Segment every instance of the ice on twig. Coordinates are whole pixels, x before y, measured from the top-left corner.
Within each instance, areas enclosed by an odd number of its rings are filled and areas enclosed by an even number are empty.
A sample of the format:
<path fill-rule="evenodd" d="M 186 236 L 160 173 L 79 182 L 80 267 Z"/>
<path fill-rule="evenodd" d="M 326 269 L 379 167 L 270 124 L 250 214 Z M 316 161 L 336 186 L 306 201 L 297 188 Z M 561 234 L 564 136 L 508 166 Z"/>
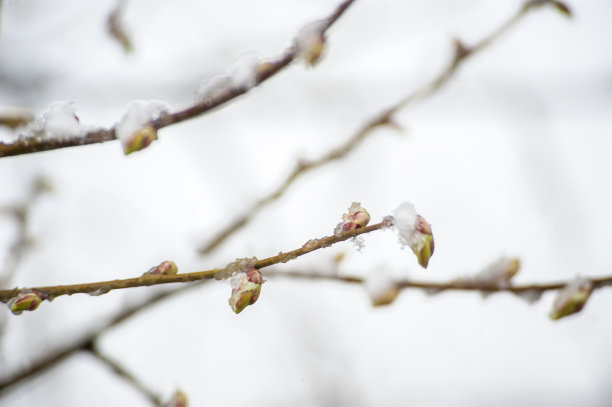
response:
<path fill-rule="evenodd" d="M 541 290 L 535 289 L 531 289 L 527 290 L 515 291 L 514 294 L 518 297 L 524 300 L 529 304 L 531 305 L 539 301 L 541 298 L 544 291 L 540 289 Z"/>
<path fill-rule="evenodd" d="M 433 254 L 434 250 L 434 241 L 431 226 L 422 216 L 418 215 L 413 204 L 409 202 L 403 202 L 393 213 L 393 225 L 397 228 L 401 245 L 410 247 L 418 258 L 419 263 L 423 268 L 427 267 L 429 260 Z M 384 221 L 389 224 L 389 218 Z"/>
<path fill-rule="evenodd" d="M 137 100 L 132 103 L 121 120 L 115 127 L 115 132 L 117 137 L 121 142 L 125 155 L 145 148 L 151 144 L 157 137 L 157 132 L 155 128 L 150 125 L 150 122 L 160 117 L 161 114 L 167 111 L 166 105 L 159 101 L 153 101 Z"/>
<path fill-rule="evenodd" d="M 202 81 L 196 95 L 197 102 L 206 102 L 217 99 L 229 92 L 239 90 L 246 91 L 257 85 L 258 73 L 260 65 L 260 60 L 255 53 L 247 53 L 237 60 L 224 72 Z"/>
<path fill-rule="evenodd" d="M 578 277 L 567 284 L 564 288 L 559 291 L 549 315 L 551 319 L 556 320 L 580 312 L 584 307 L 593 289 L 592 283 L 588 280 L 583 278 Z"/>
<path fill-rule="evenodd" d="M 301 29 L 295 39 L 296 56 L 309 66 L 315 66 L 320 60 L 324 50 L 326 41 L 325 36 L 326 21 L 317 21 L 308 24 Z"/>
<path fill-rule="evenodd" d="M 239 274 L 243 274 L 247 272 L 252 265 L 258 260 L 255 256 L 251 258 L 237 258 L 234 262 L 230 263 L 223 269 L 217 272 L 214 277 L 217 280 L 224 280 L 232 277 Z"/>

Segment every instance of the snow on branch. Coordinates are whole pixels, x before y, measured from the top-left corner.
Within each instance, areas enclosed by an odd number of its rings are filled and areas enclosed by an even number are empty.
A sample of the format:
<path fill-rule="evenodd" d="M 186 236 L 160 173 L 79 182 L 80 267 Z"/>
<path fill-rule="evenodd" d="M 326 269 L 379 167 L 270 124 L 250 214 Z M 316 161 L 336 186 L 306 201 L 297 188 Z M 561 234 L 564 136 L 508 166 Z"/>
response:
<path fill-rule="evenodd" d="M 454 74 L 461 63 L 481 51 L 509 30 L 531 10 L 540 5 L 549 4 L 559 8 L 562 3 L 553 1 L 544 0 L 535 2 L 530 1 L 520 8 L 517 13 L 474 46 L 468 47 L 460 41 L 455 40 L 455 52 L 448 65 L 432 80 L 401 99 L 393 105 L 383 110 L 368 120 L 353 136 L 349 138 L 341 145 L 331 150 L 316 160 L 310 161 L 300 161 L 281 183 L 272 191 L 257 201 L 240 216 L 219 230 L 209 241 L 202 245 L 198 252 L 203 255 L 209 254 L 222 244 L 232 235 L 245 226 L 264 208 L 281 197 L 298 178 L 314 170 L 344 158 L 357 148 L 365 139 L 374 134 L 374 130 L 384 126 L 399 130 L 402 129 L 394 119 L 394 115 L 411 104 L 429 97 L 448 82 Z M 312 32 L 317 26 L 304 28 L 306 38 L 316 37 Z M 568 11 L 565 15 L 571 15 L 569 9 L 565 6 Z M 305 39 L 301 41 L 307 43 Z"/>
<path fill-rule="evenodd" d="M 248 67 L 241 67 L 239 71 L 229 72 L 229 81 L 216 81 L 213 92 L 206 92 L 206 87 L 200 89 L 199 96 L 196 103 L 184 109 L 171 113 L 160 114 L 158 118 L 152 118 L 146 123 L 142 123 L 141 129 L 148 129 L 143 136 L 151 141 L 156 137 L 157 131 L 165 127 L 197 117 L 213 110 L 246 93 L 252 88 L 259 85 L 285 68 L 304 53 L 300 45 L 303 41 L 297 41 L 276 59 L 250 65 L 251 72 L 244 72 Z M 39 137 L 26 134 L 11 143 L 0 143 L 0 158 L 4 157 L 90 144 L 112 141 L 119 138 L 117 128 L 91 130 L 83 133 L 78 126 L 69 127 L 69 120 L 65 119 L 62 123 L 65 127 L 66 132 L 56 131 L 54 137 Z M 318 22 L 321 36 L 324 36 L 326 32 L 348 8 L 355 0 L 344 0 L 330 16 Z M 237 80 L 234 74 L 238 74 L 242 80 Z"/>

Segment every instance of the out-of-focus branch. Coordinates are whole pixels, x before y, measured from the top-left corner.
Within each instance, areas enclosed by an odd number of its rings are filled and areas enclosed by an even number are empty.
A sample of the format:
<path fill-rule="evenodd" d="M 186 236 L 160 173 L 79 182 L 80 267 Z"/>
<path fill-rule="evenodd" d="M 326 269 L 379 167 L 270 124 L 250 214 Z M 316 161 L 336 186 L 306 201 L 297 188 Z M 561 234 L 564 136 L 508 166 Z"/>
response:
<path fill-rule="evenodd" d="M 297 179 L 309 172 L 332 162 L 342 159 L 359 146 L 375 129 L 384 126 L 398 127 L 393 117 L 398 112 L 413 103 L 429 97 L 446 84 L 452 77 L 463 61 L 485 49 L 515 25 L 531 10 L 538 6 L 550 4 L 560 9 L 561 2 L 547 0 L 527 1 L 517 13 L 490 34 L 473 46 L 469 47 L 458 40 L 455 41 L 455 51 L 453 57 L 447 66 L 432 80 L 373 117 L 358 131 L 342 145 L 332 150 L 316 160 L 308 162 L 300 162 L 297 166 L 276 189 L 256 202 L 238 218 L 218 231 L 213 237 L 199 249 L 199 253 L 203 255 L 209 254 L 218 247 L 228 238 L 247 224 L 265 207 L 280 198 Z M 564 9 L 569 13 L 569 9 L 563 5 Z"/>
<path fill-rule="evenodd" d="M 447 282 L 433 282 L 410 280 L 405 280 L 394 282 L 397 289 L 418 289 L 430 292 L 455 291 L 475 291 L 485 293 L 496 293 L 509 292 L 518 295 L 522 293 L 542 293 L 548 291 L 564 289 L 571 281 L 563 281 L 547 283 L 514 285 L 503 286 L 495 285 L 488 285 L 481 282 L 466 279 Z M 264 273 L 265 277 L 294 278 L 316 280 L 326 280 L 357 284 L 362 284 L 367 283 L 365 279 L 360 277 L 331 274 L 310 273 L 299 271 L 285 271 L 271 270 Z M 604 277 L 585 277 L 582 279 L 588 281 L 592 284 L 593 289 L 597 289 L 612 285 L 612 276 Z"/>
<path fill-rule="evenodd" d="M 133 51 L 133 45 L 131 40 L 125 29 L 125 26 L 122 20 L 122 18 L 127 0 L 118 0 L 116 5 L 109 15 L 107 21 L 107 29 L 110 36 L 118 42 L 126 53 L 129 53 Z"/>
<path fill-rule="evenodd" d="M 7 303 L 13 298 L 18 296 L 23 290 L 30 290 L 37 293 L 42 299 L 51 300 L 59 296 L 86 293 L 92 295 L 99 295 L 104 294 L 112 290 L 172 283 L 183 283 L 211 279 L 226 269 L 213 269 L 204 271 L 190 273 L 163 275 L 144 275 L 134 278 L 91 283 L 27 288 L 23 289 L 16 288 L 11 290 L 0 290 L 0 302 Z M 359 235 L 386 228 L 390 226 L 386 221 L 376 224 L 356 229 L 344 231 L 333 235 L 317 239 L 310 240 L 300 248 L 274 256 L 253 262 L 252 266 L 258 269 L 281 263 L 285 263 L 306 254 L 352 238 Z"/>
<path fill-rule="evenodd" d="M 30 247 L 31 241 L 27 233 L 28 219 L 32 208 L 36 203 L 39 197 L 52 189 L 51 184 L 43 177 L 39 177 L 33 183 L 28 196 L 24 202 L 0 208 L 0 212 L 3 212 L 13 217 L 17 224 L 17 236 L 10 248 L 1 271 L 0 278 L 0 287 L 9 285 L 13 275 L 21 259 Z"/>
<path fill-rule="evenodd" d="M 107 356 L 99 350 L 95 342 L 94 342 L 92 347 L 87 350 L 101 362 L 108 366 L 114 373 L 128 383 L 150 401 L 152 405 L 161 407 L 163 405 L 163 401 L 161 397 L 150 390 L 123 366 L 113 359 Z"/>
<path fill-rule="evenodd" d="M 197 117 L 209 112 L 246 93 L 253 87 L 259 85 L 279 72 L 286 67 L 298 57 L 298 49 L 294 44 L 278 59 L 262 63 L 257 70 L 255 77 L 255 83 L 251 86 L 243 86 L 229 87 L 209 98 L 203 100 L 185 109 L 172 113 L 165 113 L 149 124 L 156 130 Z M 109 129 L 103 129 L 89 132 L 86 134 L 73 137 L 51 138 L 29 138 L 23 137 L 12 143 L 0 143 L 0 158 L 4 157 L 90 144 L 108 142 L 118 138 L 114 127 Z M 332 14 L 321 22 L 321 33 L 324 34 L 344 13 L 355 0 L 344 0 Z"/>
<path fill-rule="evenodd" d="M 136 314 L 144 310 L 149 306 L 156 304 L 172 296 L 194 288 L 209 280 L 205 280 L 191 285 L 184 285 L 172 290 L 157 293 L 138 303 L 124 308 L 110 319 L 83 337 L 57 350 L 50 352 L 38 360 L 29 363 L 26 368 L 0 380 L 0 395 L 5 391 L 27 379 L 36 376 L 80 351 L 87 351 L 95 346 L 95 342 L 109 329 L 122 323 Z"/>

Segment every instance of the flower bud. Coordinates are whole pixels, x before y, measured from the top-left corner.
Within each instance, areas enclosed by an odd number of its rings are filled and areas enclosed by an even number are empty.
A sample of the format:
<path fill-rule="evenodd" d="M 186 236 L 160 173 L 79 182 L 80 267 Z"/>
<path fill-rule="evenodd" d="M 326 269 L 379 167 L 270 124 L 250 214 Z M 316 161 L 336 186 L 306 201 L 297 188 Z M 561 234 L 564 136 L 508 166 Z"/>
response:
<path fill-rule="evenodd" d="M 592 285 L 590 281 L 585 279 L 577 278 L 576 279 L 567 284 L 564 288 L 560 290 L 554 302 L 552 310 L 550 312 L 549 317 L 554 321 L 581 311 L 585 305 L 592 291 Z"/>
<path fill-rule="evenodd" d="M 259 297 L 263 280 L 261 274 L 258 269 L 249 265 L 247 273 L 235 276 L 232 282 L 232 294 L 229 300 L 229 303 L 233 311 L 237 314 L 241 312 L 246 307 L 255 303 Z"/>
<path fill-rule="evenodd" d="M 176 390 L 172 397 L 165 403 L 164 403 L 163 407 L 188 407 L 188 399 L 185 393 L 180 390 Z"/>
<path fill-rule="evenodd" d="M 168 261 L 164 261 L 157 266 L 153 267 L 142 275 L 173 275 L 178 273 L 178 268 L 176 264 L 172 261 L 166 260 Z"/>
<path fill-rule="evenodd" d="M 17 296 L 13 298 L 9 301 L 8 306 L 13 314 L 18 315 L 25 311 L 33 311 L 40 305 L 43 300 L 43 294 L 36 290 L 27 289 L 23 289 Z"/>
<path fill-rule="evenodd" d="M 360 228 L 367 226 L 370 220 L 370 216 L 368 212 L 363 208 L 359 202 L 353 202 L 351 206 L 349 207 L 348 212 L 342 215 L 342 219 L 343 221 L 338 224 L 335 229 L 335 234 L 339 234 L 343 232 Z"/>
<path fill-rule="evenodd" d="M 132 153 L 143 149 L 149 146 L 153 141 L 157 139 L 157 131 L 152 125 L 147 125 L 142 127 L 133 133 L 129 139 L 125 140 L 123 144 L 124 154 L 128 155 Z"/>
<path fill-rule="evenodd" d="M 431 226 L 423 217 L 417 214 L 413 205 L 409 202 L 404 202 L 394 211 L 393 218 L 393 225 L 398 229 L 400 243 L 410 247 L 417 257 L 419 263 L 423 268 L 427 268 L 429 260 L 434 252 L 434 241 Z"/>
<path fill-rule="evenodd" d="M 300 31 L 295 41 L 296 51 L 296 55 L 301 59 L 309 66 L 315 66 L 320 60 L 324 50 L 326 41 L 324 33 L 324 25 L 320 22 L 314 22 L 303 27 Z"/>

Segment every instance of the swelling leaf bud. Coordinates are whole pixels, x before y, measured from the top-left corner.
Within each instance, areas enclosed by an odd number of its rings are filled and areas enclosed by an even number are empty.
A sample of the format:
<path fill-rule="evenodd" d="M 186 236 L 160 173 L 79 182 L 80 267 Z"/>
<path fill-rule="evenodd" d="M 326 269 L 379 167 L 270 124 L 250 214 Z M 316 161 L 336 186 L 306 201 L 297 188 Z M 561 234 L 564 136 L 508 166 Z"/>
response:
<path fill-rule="evenodd" d="M 124 154 L 128 155 L 132 153 L 143 149 L 149 146 L 153 141 L 157 139 L 157 131 L 152 125 L 148 125 L 141 128 L 132 134 L 132 136 L 123 143 Z"/>
<path fill-rule="evenodd" d="M 18 295 L 10 300 L 8 304 L 7 304 L 13 314 L 18 315 L 25 311 L 32 311 L 36 309 L 40 305 L 43 300 L 43 294 L 36 290 L 26 289 L 21 291 Z"/>
<path fill-rule="evenodd" d="M 252 266 L 248 266 L 248 271 L 244 274 L 235 276 L 233 282 L 232 294 L 229 300 L 229 304 L 233 311 L 237 314 L 244 310 L 247 306 L 255 303 L 259 297 L 263 280 L 260 271 Z"/>
<path fill-rule="evenodd" d="M 168 261 L 164 261 L 157 266 L 153 267 L 142 275 L 173 275 L 178 273 L 178 268 L 176 264 L 172 261 L 166 260 Z"/>
<path fill-rule="evenodd" d="M 569 283 L 562 289 L 559 292 L 551 310 L 549 316 L 553 320 L 557 320 L 570 315 L 580 312 L 584 307 L 592 291 L 592 285 L 590 281 L 585 279 L 577 278 Z"/>

